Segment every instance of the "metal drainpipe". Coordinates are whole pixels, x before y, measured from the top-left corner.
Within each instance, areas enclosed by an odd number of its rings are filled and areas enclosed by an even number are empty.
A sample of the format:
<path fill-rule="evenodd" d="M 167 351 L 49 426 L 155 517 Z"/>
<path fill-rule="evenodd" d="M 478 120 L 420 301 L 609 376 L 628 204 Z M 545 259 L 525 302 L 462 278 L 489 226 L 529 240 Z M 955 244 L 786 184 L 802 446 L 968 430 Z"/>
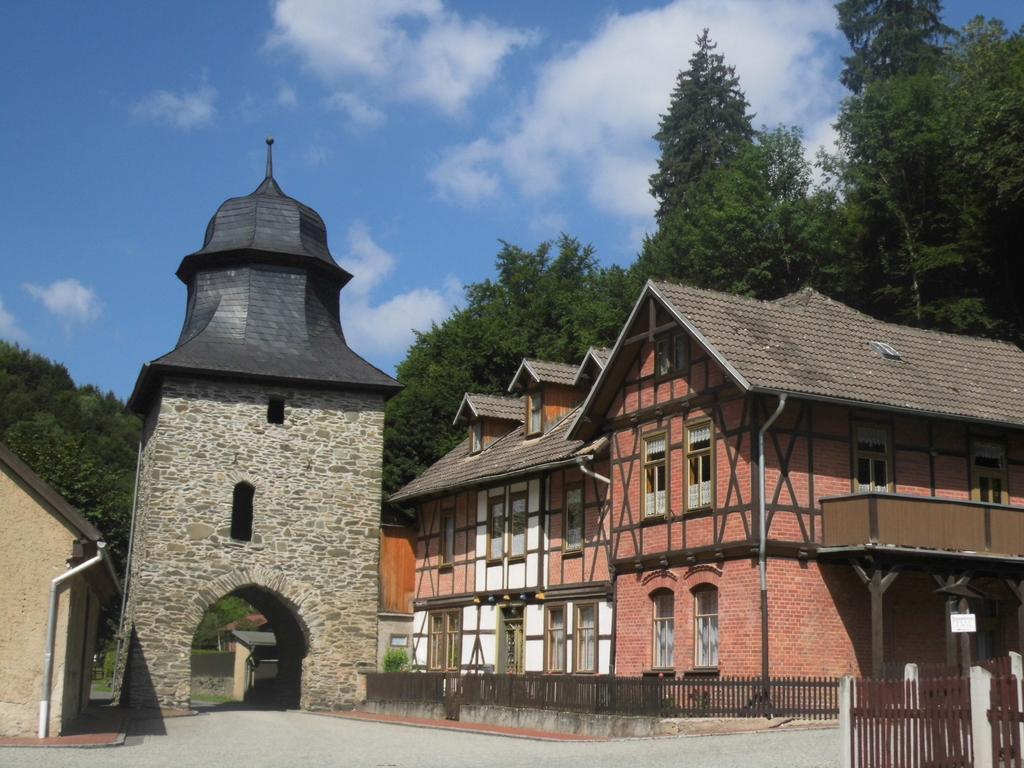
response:
<path fill-rule="evenodd" d="M 613 577 L 611 581 L 612 587 L 612 608 L 613 612 L 612 623 L 612 633 L 609 663 L 609 674 L 614 674 L 615 664 L 616 629 L 617 623 L 616 615 L 617 605 L 617 581 Z M 593 461 L 593 456 L 588 457 L 579 457 L 578 462 L 578 467 L 583 474 L 591 477 L 598 481 L 610 486 L 610 479 L 594 471 L 585 465 L 587 461 Z M 610 562 L 608 567 L 611 568 Z"/>
<path fill-rule="evenodd" d="M 766 490 L 764 438 L 765 434 L 784 409 L 788 393 L 780 393 L 777 408 L 769 419 L 759 428 L 758 439 L 759 508 L 759 544 L 758 551 L 760 586 L 760 599 L 762 650 L 762 683 L 765 696 L 769 693 L 770 680 L 769 673 L 768 602 L 767 566 L 766 549 L 767 538 L 766 503 L 765 498 Z"/>
<path fill-rule="evenodd" d="M 89 568 L 105 559 L 106 542 L 98 541 L 97 546 L 97 554 L 88 560 L 66 571 L 51 581 L 49 597 L 49 608 L 47 630 L 45 645 L 41 695 L 39 710 L 38 738 L 43 739 L 48 735 L 50 708 L 51 684 L 57 615 L 58 601 L 57 589 L 63 582 Z"/>
<path fill-rule="evenodd" d="M 123 634 L 125 621 L 125 614 L 131 575 L 131 567 L 134 544 L 134 536 L 137 510 L 139 481 L 141 468 L 141 457 L 143 441 L 141 433 L 137 451 L 137 462 L 133 492 L 133 497 L 128 546 L 125 567 L 122 594 L 122 599 L 117 636 L 117 649 L 115 659 L 115 670 L 120 663 L 124 642 Z M 142 424 L 142 432 L 144 433 L 146 424 Z"/>

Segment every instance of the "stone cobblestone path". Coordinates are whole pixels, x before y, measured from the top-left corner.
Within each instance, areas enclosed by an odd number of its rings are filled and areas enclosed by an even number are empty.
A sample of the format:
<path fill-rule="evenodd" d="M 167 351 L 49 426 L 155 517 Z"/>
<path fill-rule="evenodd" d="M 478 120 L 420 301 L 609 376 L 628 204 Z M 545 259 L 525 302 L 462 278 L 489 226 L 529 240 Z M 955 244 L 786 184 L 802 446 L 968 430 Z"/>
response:
<path fill-rule="evenodd" d="M 486 766 L 591 768 L 639 763 L 648 768 L 831 768 L 838 766 L 837 733 L 834 729 L 781 731 L 725 736 L 688 737 L 592 742 L 558 743 L 358 721 L 293 712 L 239 710 L 201 713 L 197 716 L 151 721 L 126 739 L 125 746 L 87 749 L 26 749 L 0 748 L 0 767 L 9 768 L 194 768 L 238 763 L 253 768 L 364 766 L 371 768 L 464 768 Z"/>

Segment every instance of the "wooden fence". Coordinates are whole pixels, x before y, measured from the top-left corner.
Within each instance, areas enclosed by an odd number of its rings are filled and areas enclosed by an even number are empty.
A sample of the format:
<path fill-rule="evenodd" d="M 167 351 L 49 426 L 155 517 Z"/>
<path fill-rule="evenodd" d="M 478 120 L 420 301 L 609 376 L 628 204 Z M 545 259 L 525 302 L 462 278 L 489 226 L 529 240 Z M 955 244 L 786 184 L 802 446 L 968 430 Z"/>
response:
<path fill-rule="evenodd" d="M 970 680 L 964 676 L 942 678 L 922 678 L 918 680 L 852 680 L 850 746 L 851 764 L 857 768 L 915 768 L 919 766 L 933 768 L 967 768 L 972 765 Z"/>
<path fill-rule="evenodd" d="M 1021 683 L 1014 677 L 1009 675 L 993 676 L 991 683 L 991 703 L 988 713 L 988 717 L 992 732 L 992 752 L 994 764 L 1012 768 L 1022 768 L 1022 745 L 1024 745 L 1024 714 L 1021 710 Z"/>
<path fill-rule="evenodd" d="M 772 677 L 767 696 L 760 677 L 695 678 L 623 677 L 608 676 L 468 674 L 460 676 L 413 672 L 409 673 L 367 673 L 367 701 L 415 701 L 447 704 L 450 712 L 457 709 L 452 703 L 517 707 L 595 714 L 610 714 L 664 717 L 792 717 L 811 719 L 835 718 L 838 714 L 838 680 L 832 678 Z"/>

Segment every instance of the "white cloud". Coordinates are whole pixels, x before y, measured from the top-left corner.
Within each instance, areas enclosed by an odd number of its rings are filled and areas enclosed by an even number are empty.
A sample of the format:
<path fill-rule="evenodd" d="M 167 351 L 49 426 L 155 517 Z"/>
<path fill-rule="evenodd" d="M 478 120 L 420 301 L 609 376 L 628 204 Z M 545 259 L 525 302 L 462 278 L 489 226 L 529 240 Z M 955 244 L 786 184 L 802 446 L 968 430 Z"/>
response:
<path fill-rule="evenodd" d="M 2 300 L 0 300 L 0 339 L 4 339 L 12 341 L 23 341 L 27 339 L 27 334 L 18 324 L 15 318 L 4 308 Z"/>
<path fill-rule="evenodd" d="M 178 93 L 162 90 L 155 91 L 142 99 L 134 107 L 135 114 L 143 118 L 166 123 L 183 130 L 187 130 L 209 124 L 214 120 L 216 109 L 217 89 L 204 83 L 195 91 L 183 91 Z"/>
<path fill-rule="evenodd" d="M 454 275 L 446 277 L 441 288 L 418 288 L 395 295 L 377 304 L 372 303 L 371 295 L 396 268 L 397 258 L 375 242 L 368 228 L 361 221 L 350 225 L 347 233 L 348 253 L 340 262 L 354 277 L 342 294 L 343 325 L 356 346 L 373 351 L 377 355 L 402 353 L 413 342 L 414 330 L 426 331 L 435 322 L 441 322 L 463 296 L 463 285 Z"/>
<path fill-rule="evenodd" d="M 304 160 L 307 166 L 316 167 L 320 166 L 326 163 L 331 154 L 330 150 L 323 146 L 316 144 L 309 144 L 304 153 Z"/>
<path fill-rule="evenodd" d="M 292 107 L 296 106 L 298 101 L 296 92 L 292 87 L 285 83 L 279 87 L 276 99 L 278 105 L 284 107 Z"/>
<path fill-rule="evenodd" d="M 533 35 L 528 31 L 501 26 L 485 18 L 468 19 L 446 8 L 441 0 L 390 0 L 375 2 L 360 0 L 277 0 L 273 9 L 275 27 L 269 45 L 286 47 L 297 54 L 307 66 L 332 86 L 361 77 L 387 98 L 425 102 L 450 113 L 460 111 L 468 101 L 494 78 L 503 59 L 515 49 L 531 42 Z"/>
<path fill-rule="evenodd" d="M 366 129 L 381 126 L 386 120 L 386 115 L 380 110 L 365 101 L 355 93 L 349 92 L 338 92 L 326 98 L 325 103 L 331 108 L 342 111 L 347 115 L 350 127 L 357 129 Z"/>
<path fill-rule="evenodd" d="M 650 217 L 656 204 L 649 194 L 647 179 L 656 166 L 657 148 L 651 138 L 661 114 L 666 111 L 677 73 L 686 68 L 697 36 L 706 25 L 728 63 L 735 66 L 758 125 L 778 122 L 815 127 L 834 113 L 840 90 L 828 68 L 833 56 L 826 43 L 837 35 L 832 0 L 782 0 L 770 4 L 751 0 L 678 0 L 661 8 L 609 16 L 592 37 L 542 65 L 528 99 L 505 122 L 508 127 L 449 150 L 429 175 L 442 195 L 471 203 L 494 196 L 508 183 L 529 197 L 542 199 L 558 191 L 568 175 L 580 180 L 592 205 L 601 211 L 635 219 Z"/>
<path fill-rule="evenodd" d="M 68 330 L 72 324 L 85 324 L 95 320 L 100 316 L 102 309 L 98 298 L 94 291 L 73 278 L 53 282 L 46 286 L 27 284 L 23 286 L 28 293 L 42 303 L 47 310 L 61 320 Z"/>

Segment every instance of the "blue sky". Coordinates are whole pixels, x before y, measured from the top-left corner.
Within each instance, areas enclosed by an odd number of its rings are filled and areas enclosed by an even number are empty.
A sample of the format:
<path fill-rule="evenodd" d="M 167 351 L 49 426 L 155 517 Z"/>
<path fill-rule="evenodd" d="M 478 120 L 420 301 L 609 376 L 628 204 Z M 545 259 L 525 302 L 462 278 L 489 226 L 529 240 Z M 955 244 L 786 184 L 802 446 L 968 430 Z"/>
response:
<path fill-rule="evenodd" d="M 272 2 L 30 3 L 8 5 L 0 32 L 0 170 L 4 177 L 0 201 L 0 335 L 66 364 L 74 377 L 126 396 L 142 363 L 171 350 L 183 319 L 185 288 L 172 274 L 183 256 L 199 248 L 207 221 L 224 198 L 250 192 L 262 179 L 265 135 L 275 135 L 275 175 L 286 192 L 319 210 L 327 224 L 332 252 L 356 277 L 342 293 L 342 318 L 351 347 L 388 371 L 401 359 L 416 329 L 442 319 L 461 298 L 461 285 L 490 276 L 499 238 L 530 247 L 563 231 L 594 244 L 603 263 L 630 263 L 653 218 L 645 181 L 657 157 L 652 135 L 679 69 L 685 68 L 697 33 L 706 25 L 736 68 L 759 123 L 801 125 L 811 147 L 831 141 L 830 125 L 844 92 L 836 81 L 845 47 L 828 0 L 677 0 L 673 2 L 575 2 L 457 3 L 440 0 L 390 0 L 386 3 L 277 0 Z M 1003 18 L 1012 29 L 1024 23 L 1024 4 L 1010 0 L 947 0 L 946 22 L 957 27 L 976 13 Z"/>

